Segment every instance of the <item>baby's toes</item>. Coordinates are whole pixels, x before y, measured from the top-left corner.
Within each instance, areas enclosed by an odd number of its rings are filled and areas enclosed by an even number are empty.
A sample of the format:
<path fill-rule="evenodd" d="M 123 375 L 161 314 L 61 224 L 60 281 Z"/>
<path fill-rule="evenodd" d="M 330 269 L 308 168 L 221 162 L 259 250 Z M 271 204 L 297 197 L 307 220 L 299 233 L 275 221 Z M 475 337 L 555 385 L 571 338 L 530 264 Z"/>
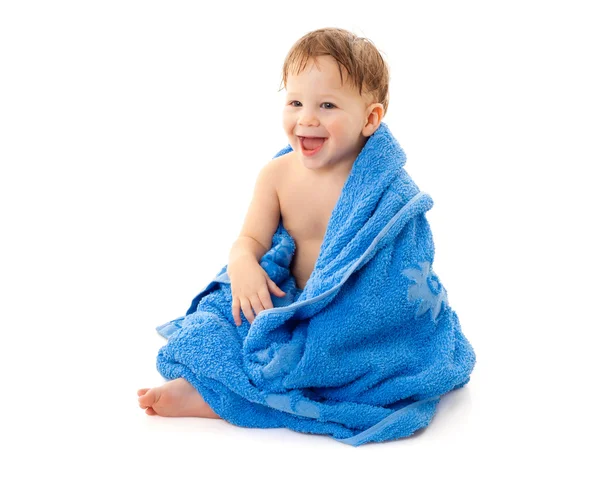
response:
<path fill-rule="evenodd" d="M 148 408 L 153 406 L 157 399 L 157 394 L 156 389 L 147 389 L 145 393 L 138 398 L 140 408 Z"/>

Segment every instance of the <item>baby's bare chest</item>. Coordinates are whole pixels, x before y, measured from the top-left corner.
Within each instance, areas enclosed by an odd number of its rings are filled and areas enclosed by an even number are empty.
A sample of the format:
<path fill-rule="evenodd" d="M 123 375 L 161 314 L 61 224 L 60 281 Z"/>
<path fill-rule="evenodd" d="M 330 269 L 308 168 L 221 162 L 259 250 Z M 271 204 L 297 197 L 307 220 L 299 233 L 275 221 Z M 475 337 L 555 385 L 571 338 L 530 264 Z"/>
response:
<path fill-rule="evenodd" d="M 341 189 L 333 185 L 324 183 L 319 185 L 297 183 L 284 186 L 279 192 L 280 208 L 284 226 L 299 246 L 306 242 L 321 243 L 323 239 L 333 210 L 339 197 Z"/>
<path fill-rule="evenodd" d="M 291 270 L 300 288 L 304 288 L 314 268 L 333 211 L 337 203 L 346 179 L 342 175 L 328 177 L 324 176 L 317 176 L 290 163 L 282 166 L 277 185 L 277 191 L 283 225 L 294 239 L 296 244 L 296 250 L 291 265 Z"/>

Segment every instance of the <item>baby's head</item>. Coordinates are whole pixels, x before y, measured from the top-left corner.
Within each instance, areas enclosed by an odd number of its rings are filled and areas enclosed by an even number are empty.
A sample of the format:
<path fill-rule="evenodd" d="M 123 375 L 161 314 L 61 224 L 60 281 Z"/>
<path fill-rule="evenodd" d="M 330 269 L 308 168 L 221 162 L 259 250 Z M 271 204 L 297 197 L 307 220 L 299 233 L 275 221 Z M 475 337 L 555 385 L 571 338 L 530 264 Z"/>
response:
<path fill-rule="evenodd" d="M 359 37 L 347 30 L 336 28 L 323 28 L 311 32 L 305 35 L 294 44 L 288 53 L 283 65 L 282 82 L 282 87 L 287 89 L 287 81 L 290 74 L 298 74 L 306 68 L 308 62 L 320 56 L 332 56 L 337 64 L 341 81 L 344 81 L 343 76 L 348 77 L 345 81 L 350 83 L 358 89 L 360 95 L 366 95 L 371 101 L 381 103 L 386 113 L 389 101 L 389 69 L 379 51 L 369 39 Z"/>
<path fill-rule="evenodd" d="M 340 163 L 352 163 L 366 142 L 367 138 L 377 129 L 388 107 L 389 70 L 377 48 L 367 39 L 361 38 L 346 30 L 334 28 L 327 28 L 310 32 L 296 42 L 285 59 L 282 75 L 282 86 L 287 92 L 283 118 L 283 124 L 292 148 L 303 156 L 304 165 L 315 169 Z"/>

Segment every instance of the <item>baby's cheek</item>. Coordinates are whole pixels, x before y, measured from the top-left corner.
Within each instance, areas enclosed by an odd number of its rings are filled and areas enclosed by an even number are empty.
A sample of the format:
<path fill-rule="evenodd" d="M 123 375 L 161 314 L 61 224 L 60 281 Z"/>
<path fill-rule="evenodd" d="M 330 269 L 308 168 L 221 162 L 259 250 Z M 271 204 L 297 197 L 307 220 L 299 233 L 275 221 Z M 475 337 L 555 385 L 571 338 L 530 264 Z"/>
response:
<path fill-rule="evenodd" d="M 295 117 L 290 113 L 286 110 L 284 110 L 283 115 L 283 127 L 287 135 L 293 134 L 293 130 L 295 126 Z"/>
<path fill-rule="evenodd" d="M 331 119 L 327 125 L 327 127 L 330 137 L 332 137 L 340 142 L 349 139 L 351 136 L 350 124 L 345 120 L 334 118 L 336 119 Z"/>

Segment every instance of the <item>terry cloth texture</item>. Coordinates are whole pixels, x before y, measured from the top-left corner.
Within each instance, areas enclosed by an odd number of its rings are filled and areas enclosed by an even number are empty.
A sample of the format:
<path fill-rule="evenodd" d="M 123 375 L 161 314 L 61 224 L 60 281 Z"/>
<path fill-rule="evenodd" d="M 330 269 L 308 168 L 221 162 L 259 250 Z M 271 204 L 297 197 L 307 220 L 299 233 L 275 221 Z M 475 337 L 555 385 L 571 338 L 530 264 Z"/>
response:
<path fill-rule="evenodd" d="M 462 332 L 457 315 L 449 306 L 448 296 L 433 268 L 434 244 L 425 213 L 434 205 L 430 196 L 421 192 L 403 168 L 406 155 L 383 122 L 357 157 L 329 221 L 314 270 L 304 289 L 300 291 L 289 269 L 296 244 L 281 222 L 272 240 L 272 247 L 259 262 L 268 274 L 287 294 L 282 298 L 272 296 L 274 308 L 259 312 L 251 326 L 242 313 L 242 326 L 234 325 L 230 284 L 226 265 L 193 301 L 186 315 L 156 328 L 169 341 L 158 353 L 157 368 L 166 379 L 184 378 L 196 388 L 213 410 L 223 419 L 238 426 L 266 428 L 284 427 L 300 432 L 326 435 L 352 446 L 406 437 L 430 423 L 441 395 L 466 385 L 475 363 L 475 353 Z M 288 144 L 276 157 L 292 150 Z"/>

